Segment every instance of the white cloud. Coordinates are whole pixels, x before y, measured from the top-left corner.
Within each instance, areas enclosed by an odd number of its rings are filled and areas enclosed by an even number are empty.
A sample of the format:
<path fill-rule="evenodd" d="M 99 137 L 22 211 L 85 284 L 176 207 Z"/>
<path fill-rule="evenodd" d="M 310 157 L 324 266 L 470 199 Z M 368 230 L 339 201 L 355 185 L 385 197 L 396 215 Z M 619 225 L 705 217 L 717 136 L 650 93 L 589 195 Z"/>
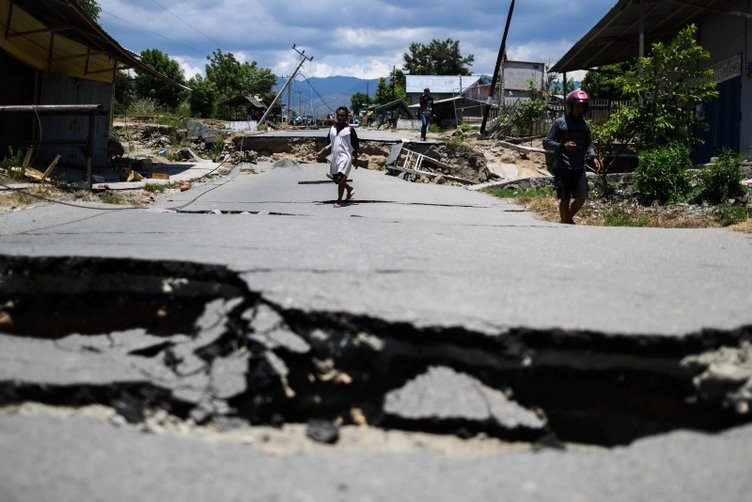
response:
<path fill-rule="evenodd" d="M 459 41 L 462 55 L 475 55 L 473 73 L 492 73 L 506 19 L 509 3 L 501 5 L 478 0 L 466 0 L 460 3 L 453 0 L 414 1 L 380 0 L 349 0 L 345 2 L 318 0 L 286 0 L 283 5 L 276 0 L 98 0 L 102 10 L 100 21 L 108 32 L 124 46 L 136 52 L 149 48 L 158 48 L 180 63 L 188 78 L 204 71 L 207 57 L 216 49 L 233 53 L 241 61 L 256 61 L 259 66 L 269 68 L 279 76 L 290 75 L 301 59 L 291 48 L 294 43 L 315 59 L 302 69 L 310 76 L 344 75 L 365 78 L 387 76 L 393 67 L 402 68 L 402 53 L 407 52 L 411 42 L 425 43 L 450 38 Z M 553 64 L 591 27 L 608 11 L 614 1 L 588 0 L 566 4 L 553 0 L 529 0 L 517 3 L 507 39 L 507 52 L 510 59 L 537 61 Z"/>

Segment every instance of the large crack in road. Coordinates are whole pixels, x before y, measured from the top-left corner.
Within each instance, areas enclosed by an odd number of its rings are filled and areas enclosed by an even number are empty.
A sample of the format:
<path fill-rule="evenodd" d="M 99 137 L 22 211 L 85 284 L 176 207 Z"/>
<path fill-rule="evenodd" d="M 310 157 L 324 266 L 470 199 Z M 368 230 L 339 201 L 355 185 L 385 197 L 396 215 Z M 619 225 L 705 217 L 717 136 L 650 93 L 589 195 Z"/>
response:
<path fill-rule="evenodd" d="M 226 267 L 174 261 L 165 262 L 114 259 L 0 256 L 0 407 L 31 402 L 70 406 L 99 404 L 110 406 L 129 422 L 138 423 L 157 409 L 196 423 L 233 422 L 260 425 L 307 423 L 310 437 L 323 442 L 336 442 L 338 425 L 349 424 L 470 436 L 480 435 L 557 445 L 573 442 L 610 446 L 677 429 L 717 431 L 750 421 L 749 402 L 752 397 L 752 363 L 749 326 L 730 331 L 704 331 L 674 338 L 648 334 L 642 336 L 515 328 L 491 335 L 458 327 L 423 327 L 345 312 L 289 310 L 269 301 Z"/>

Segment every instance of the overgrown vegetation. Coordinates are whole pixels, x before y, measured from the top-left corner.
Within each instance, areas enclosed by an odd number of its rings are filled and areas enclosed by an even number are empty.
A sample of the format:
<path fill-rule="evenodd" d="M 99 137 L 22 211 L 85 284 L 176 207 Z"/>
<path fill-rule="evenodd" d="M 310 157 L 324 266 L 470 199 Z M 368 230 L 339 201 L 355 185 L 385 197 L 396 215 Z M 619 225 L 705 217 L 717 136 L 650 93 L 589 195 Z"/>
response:
<path fill-rule="evenodd" d="M 545 99 L 537 98 L 532 98 L 528 100 L 520 100 L 517 105 L 511 119 L 511 122 L 518 136 L 525 136 L 541 134 L 546 132 L 540 128 L 542 127 L 547 128 L 549 124 L 545 124 L 540 118 L 544 117 L 547 110 L 547 103 Z"/>
<path fill-rule="evenodd" d="M 742 156 L 736 152 L 726 148 L 720 152 L 716 162 L 701 171 L 701 181 L 698 192 L 694 198 L 700 201 L 704 201 L 714 203 L 726 203 L 730 198 L 742 195 L 742 187 L 741 183 L 743 176 L 741 168 L 742 160 Z"/>
<path fill-rule="evenodd" d="M 0 160 L 0 166 L 8 169 L 12 167 L 17 167 L 22 166 L 23 159 L 25 154 L 22 150 L 14 150 L 10 145 L 8 148 L 8 155 L 6 155 L 4 159 Z"/>
<path fill-rule="evenodd" d="M 634 174 L 634 186 L 637 198 L 641 203 L 648 205 L 657 202 L 663 204 L 684 201 L 690 190 L 688 170 L 691 166 L 691 161 L 687 149 L 679 144 L 674 143 L 669 145 L 646 150 L 640 154 L 639 164 Z"/>
<path fill-rule="evenodd" d="M 609 85 L 616 88 L 609 91 L 628 100 L 627 104 L 621 107 L 603 124 L 593 124 L 593 137 L 598 151 L 605 157 L 612 159 L 627 150 L 640 152 L 653 149 L 658 145 L 675 143 L 690 148 L 700 142 L 696 133 L 708 126 L 697 119 L 694 112 L 696 105 L 709 102 L 719 97 L 712 70 L 702 65 L 711 55 L 697 43 L 697 26 L 689 25 L 678 33 L 668 44 L 658 43 L 652 45 L 651 56 L 639 58 L 633 66 L 615 75 Z M 607 85 L 602 81 L 598 85 Z"/>
<path fill-rule="evenodd" d="M 146 182 L 143 188 L 145 192 L 156 193 L 162 193 L 167 190 L 176 188 L 178 186 L 177 183 L 162 183 Z"/>
<path fill-rule="evenodd" d="M 593 198 L 588 201 L 577 216 L 577 223 L 594 226 L 684 228 L 732 227 L 735 230 L 752 234 L 752 211 L 743 204 L 734 204 L 728 203 L 715 206 L 711 205 L 681 203 L 665 205 L 644 205 L 633 199 L 625 200 L 613 200 L 605 198 Z M 535 214 L 544 221 L 559 222 L 558 201 L 551 187 L 524 188 L 490 187 L 483 190 L 497 197 L 511 199 Z"/>

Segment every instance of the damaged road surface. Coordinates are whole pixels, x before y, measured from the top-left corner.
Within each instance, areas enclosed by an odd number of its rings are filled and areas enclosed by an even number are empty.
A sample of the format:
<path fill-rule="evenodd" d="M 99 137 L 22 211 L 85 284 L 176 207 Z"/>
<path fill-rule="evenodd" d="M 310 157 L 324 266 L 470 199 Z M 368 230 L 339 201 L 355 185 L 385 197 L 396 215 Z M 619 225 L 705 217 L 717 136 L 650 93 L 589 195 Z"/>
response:
<path fill-rule="evenodd" d="M 286 162 L 235 169 L 228 177 L 172 194 L 148 210 L 46 205 L 0 215 L 0 447 L 1 500 L 529 500 L 747 500 L 752 486 L 752 430 L 749 407 L 752 396 L 752 303 L 749 236 L 724 230 L 674 230 L 564 226 L 541 222 L 511 203 L 458 187 L 409 183 L 376 171 L 352 171 L 356 195 L 350 204 L 334 209 L 335 185 L 325 182 L 325 165 Z"/>

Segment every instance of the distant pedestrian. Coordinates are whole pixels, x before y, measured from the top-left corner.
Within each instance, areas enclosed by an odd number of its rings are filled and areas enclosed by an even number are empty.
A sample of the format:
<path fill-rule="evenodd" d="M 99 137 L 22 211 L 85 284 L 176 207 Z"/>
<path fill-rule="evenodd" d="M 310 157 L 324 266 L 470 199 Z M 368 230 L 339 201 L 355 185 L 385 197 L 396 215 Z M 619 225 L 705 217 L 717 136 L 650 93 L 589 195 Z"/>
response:
<path fill-rule="evenodd" d="M 357 134 L 354 128 L 348 124 L 349 110 L 343 106 L 335 110 L 336 121 L 329 130 L 328 139 L 328 144 L 316 153 L 316 158 L 321 158 L 328 149 L 331 153 L 330 172 L 332 177 L 338 188 L 338 197 L 333 207 L 342 207 L 343 197 L 346 191 L 345 201 L 349 201 L 354 195 L 354 188 L 347 183 L 349 174 L 353 165 L 357 168 L 357 161 L 359 146 Z"/>
<path fill-rule="evenodd" d="M 421 122 L 421 140 L 425 142 L 428 127 L 433 113 L 433 107 L 434 101 L 430 93 L 430 88 L 425 88 L 419 100 L 419 114 Z"/>
<path fill-rule="evenodd" d="M 566 115 L 555 120 L 544 142 L 546 150 L 554 151 L 554 162 L 551 168 L 559 204 L 560 222 L 567 224 L 574 224 L 574 217 L 584 204 L 588 195 L 588 189 L 586 173 L 586 165 L 588 161 L 592 161 L 597 171 L 601 170 L 602 165 L 594 149 L 590 128 L 584 116 L 588 106 L 589 96 L 580 89 L 576 89 L 566 96 Z"/>

